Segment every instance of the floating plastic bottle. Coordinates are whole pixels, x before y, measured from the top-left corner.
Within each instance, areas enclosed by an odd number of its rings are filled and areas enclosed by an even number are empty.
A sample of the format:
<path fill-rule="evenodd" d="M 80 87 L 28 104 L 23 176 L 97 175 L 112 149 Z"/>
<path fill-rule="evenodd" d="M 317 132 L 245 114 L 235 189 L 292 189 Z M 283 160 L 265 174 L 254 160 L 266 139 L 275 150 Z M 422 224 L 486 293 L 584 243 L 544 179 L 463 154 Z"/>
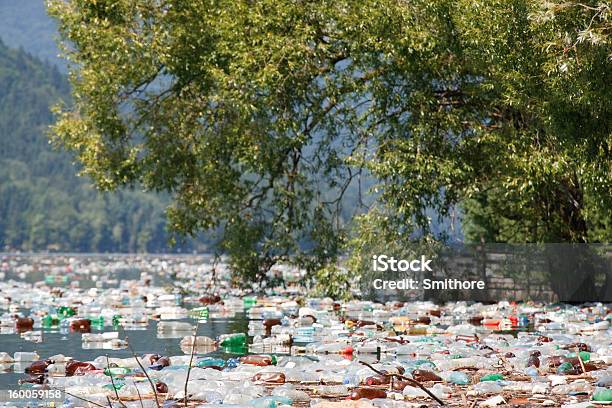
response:
<path fill-rule="evenodd" d="M 593 401 L 604 402 L 612 402 L 612 389 L 600 388 L 596 388 L 594 392 L 593 391 L 592 399 Z"/>
<path fill-rule="evenodd" d="M 104 374 L 108 376 L 122 376 L 131 373 L 131 369 L 123 367 L 110 367 L 104 369 Z"/>
<path fill-rule="evenodd" d="M 171 321 L 162 321 L 157 324 L 157 332 L 165 332 L 182 331 L 191 332 L 194 330 L 194 326 L 189 323 L 185 322 Z"/>
<path fill-rule="evenodd" d="M 465 373 L 458 371 L 453 371 L 449 376 L 447 381 L 453 384 L 460 385 L 466 385 L 470 383 L 470 381 L 469 377 Z"/>
<path fill-rule="evenodd" d="M 276 365 L 277 361 L 276 356 L 272 355 L 249 355 L 241 358 L 239 360 L 241 364 L 250 365 L 261 366 Z"/>
<path fill-rule="evenodd" d="M 350 395 L 350 399 L 354 400 L 365 399 L 369 399 L 386 398 L 388 393 L 384 390 L 376 388 L 360 387 L 353 390 Z"/>
<path fill-rule="evenodd" d="M 499 381 L 504 379 L 503 375 L 501 374 L 495 373 L 497 374 L 489 374 L 482 377 L 481 377 L 479 381 L 481 382 L 494 381 Z"/>
<path fill-rule="evenodd" d="M 200 359 L 196 362 L 196 366 L 202 368 L 211 367 L 215 367 L 222 368 L 226 365 L 226 361 L 222 359 L 218 358 L 209 357 L 205 357 L 201 359 Z"/>
<path fill-rule="evenodd" d="M 220 346 L 224 347 L 228 347 L 245 346 L 246 344 L 247 338 L 246 334 L 242 333 L 237 333 L 233 334 L 220 335 L 218 341 Z"/>

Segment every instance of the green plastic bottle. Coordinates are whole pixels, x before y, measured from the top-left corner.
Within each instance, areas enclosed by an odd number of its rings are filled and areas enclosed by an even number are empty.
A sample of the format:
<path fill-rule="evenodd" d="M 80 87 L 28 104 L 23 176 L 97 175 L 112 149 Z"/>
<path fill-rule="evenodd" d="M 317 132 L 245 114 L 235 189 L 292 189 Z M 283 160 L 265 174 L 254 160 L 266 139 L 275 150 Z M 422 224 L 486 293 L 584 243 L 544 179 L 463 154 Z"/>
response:
<path fill-rule="evenodd" d="M 114 381 L 114 388 L 115 390 L 119 390 L 125 386 L 125 382 L 122 382 Z M 113 384 L 111 383 L 112 384 L 107 384 L 103 386 L 103 388 L 111 390 L 113 390 Z"/>
<path fill-rule="evenodd" d="M 66 318 L 74 316 L 76 313 L 74 309 L 70 307 L 65 306 L 61 306 L 57 308 L 57 314 L 61 319 Z"/>
<path fill-rule="evenodd" d="M 480 378 L 480 382 L 492 381 L 496 381 L 503 380 L 504 378 L 502 374 L 495 373 L 497 374 L 489 374 L 484 376 Z"/>
<path fill-rule="evenodd" d="M 248 350 L 247 346 L 243 344 L 244 345 L 239 345 L 223 347 L 223 352 L 227 354 L 243 355 L 247 355 Z"/>
<path fill-rule="evenodd" d="M 597 388 L 594 392 L 592 398 L 593 401 L 606 402 L 612 402 L 612 389 L 601 388 Z"/>
<path fill-rule="evenodd" d="M 228 334 L 219 336 L 219 342 L 220 346 L 225 347 L 232 347 L 245 346 L 247 341 L 247 337 L 245 333 L 236 333 L 234 334 Z"/>
<path fill-rule="evenodd" d="M 255 297 L 244 297 L 243 300 L 243 305 L 245 309 L 249 309 L 255 305 L 256 305 L 257 301 L 257 298 Z"/>
<path fill-rule="evenodd" d="M 96 317 L 89 317 L 90 321 L 91 321 L 91 325 L 96 326 L 103 327 L 104 325 L 104 320 L 103 316 L 100 316 Z"/>
<path fill-rule="evenodd" d="M 209 316 L 209 311 L 207 307 L 198 307 L 191 310 L 190 313 L 192 317 L 200 319 L 207 319 Z"/>
<path fill-rule="evenodd" d="M 590 353 L 586 351 L 580 351 L 579 353 L 580 359 L 584 362 L 586 362 L 590 360 Z M 576 353 L 572 353 L 568 354 L 568 357 L 572 358 L 576 357 Z"/>
<path fill-rule="evenodd" d="M 568 362 L 563 362 L 565 363 L 560 364 L 556 371 L 557 374 L 564 375 L 574 370 L 574 368 L 572 364 Z"/>
<path fill-rule="evenodd" d="M 131 373 L 131 371 L 129 368 L 121 367 L 109 367 L 111 368 L 107 368 L 104 370 L 104 374 L 108 376 L 122 376 Z"/>
<path fill-rule="evenodd" d="M 59 325 L 59 319 L 55 316 L 49 315 L 45 315 L 42 319 L 42 326 L 45 328 L 51 328 L 51 327 Z"/>

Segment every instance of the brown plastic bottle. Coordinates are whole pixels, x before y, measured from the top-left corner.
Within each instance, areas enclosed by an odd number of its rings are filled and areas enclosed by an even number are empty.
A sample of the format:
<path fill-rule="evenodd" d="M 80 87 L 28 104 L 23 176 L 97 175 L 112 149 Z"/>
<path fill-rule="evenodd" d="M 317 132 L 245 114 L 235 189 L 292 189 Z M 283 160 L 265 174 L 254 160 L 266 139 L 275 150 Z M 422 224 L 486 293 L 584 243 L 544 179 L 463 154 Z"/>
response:
<path fill-rule="evenodd" d="M 418 369 L 417 369 L 412 372 L 412 376 L 415 380 L 420 382 L 437 381 L 442 381 L 442 378 L 430 371 Z"/>
<path fill-rule="evenodd" d="M 482 320 L 483 322 L 484 318 L 483 316 L 474 316 L 469 318 L 468 322 L 473 325 L 482 325 Z"/>
<path fill-rule="evenodd" d="M 548 364 L 550 368 L 555 368 L 562 364 L 564 361 L 564 357 L 560 356 L 550 356 L 548 360 Z"/>
<path fill-rule="evenodd" d="M 221 301 L 221 297 L 218 295 L 204 295 L 198 300 L 204 305 L 209 305 L 218 303 Z"/>
<path fill-rule="evenodd" d="M 257 382 L 263 382 L 269 384 L 284 384 L 286 379 L 285 374 L 277 372 L 264 372 L 262 373 L 257 373 L 252 379 L 252 381 Z"/>
<path fill-rule="evenodd" d="M 390 377 L 388 376 L 384 376 L 376 374 L 377 375 L 370 376 L 364 379 L 363 384 L 370 386 L 379 385 L 385 385 L 390 383 Z"/>
<path fill-rule="evenodd" d="M 264 320 L 263 324 L 265 328 L 265 332 L 267 336 L 270 336 L 271 334 L 271 330 L 273 326 L 281 325 L 281 320 L 279 319 L 267 319 L 265 320 Z"/>
<path fill-rule="evenodd" d="M 160 381 L 155 384 L 156 390 L 159 394 L 160 393 L 164 394 L 168 392 L 168 387 L 165 383 Z"/>
<path fill-rule="evenodd" d="M 31 318 L 20 317 L 16 319 L 15 324 L 17 330 L 19 331 L 23 331 L 30 330 L 33 328 L 34 320 Z"/>
<path fill-rule="evenodd" d="M 582 371 L 582 367 L 583 365 L 584 367 L 586 372 L 598 370 L 597 369 L 597 367 L 593 364 L 589 362 L 583 362 L 582 366 L 581 366 L 580 362 L 578 358 L 579 357 L 565 357 L 561 359 L 561 363 L 566 362 L 571 363 L 575 370 L 575 373 L 572 374 L 580 374 Z"/>
<path fill-rule="evenodd" d="M 155 364 L 164 367 L 170 366 L 170 361 L 169 357 L 165 356 L 161 357 L 155 362 Z"/>
<path fill-rule="evenodd" d="M 393 390 L 398 391 L 403 391 L 404 388 L 408 386 L 413 386 L 410 382 L 401 380 L 394 379 L 393 384 Z"/>
<path fill-rule="evenodd" d="M 570 350 L 574 350 L 578 347 L 579 351 L 583 351 L 590 352 L 591 350 L 590 346 L 584 343 L 573 343 L 563 347 L 565 349 Z"/>
<path fill-rule="evenodd" d="M 156 361 L 160 359 L 162 357 L 158 354 L 145 354 L 142 359 L 147 362 L 148 362 L 149 365 L 153 365 Z"/>
<path fill-rule="evenodd" d="M 268 355 L 249 355 L 240 358 L 240 363 L 243 364 L 248 365 L 263 366 L 267 366 L 272 365 L 276 363 L 275 357 Z"/>
<path fill-rule="evenodd" d="M 540 366 L 540 361 L 538 357 L 539 356 L 531 355 L 528 360 L 527 365 L 527 367 L 529 367 L 533 366 L 537 368 L 541 367 Z"/>
<path fill-rule="evenodd" d="M 31 362 L 33 363 L 28 367 L 24 369 L 25 373 L 30 374 L 43 374 L 51 363 L 51 361 L 49 360 L 38 360 L 38 361 Z"/>
<path fill-rule="evenodd" d="M 96 370 L 96 367 L 89 363 L 72 360 L 67 363 L 65 371 L 66 371 L 66 376 L 81 375 L 89 371 Z"/>
<path fill-rule="evenodd" d="M 431 318 L 428 316 L 421 316 L 417 318 L 417 323 L 428 325 L 431 323 Z"/>
<path fill-rule="evenodd" d="M 386 398 L 387 394 L 385 390 L 374 388 L 360 387 L 355 389 L 354 389 L 349 398 L 352 400 L 369 399 Z"/>
<path fill-rule="evenodd" d="M 72 320 L 70 323 L 70 331 L 73 332 L 89 333 L 91 330 L 91 320 L 87 319 L 78 319 L 76 320 Z"/>

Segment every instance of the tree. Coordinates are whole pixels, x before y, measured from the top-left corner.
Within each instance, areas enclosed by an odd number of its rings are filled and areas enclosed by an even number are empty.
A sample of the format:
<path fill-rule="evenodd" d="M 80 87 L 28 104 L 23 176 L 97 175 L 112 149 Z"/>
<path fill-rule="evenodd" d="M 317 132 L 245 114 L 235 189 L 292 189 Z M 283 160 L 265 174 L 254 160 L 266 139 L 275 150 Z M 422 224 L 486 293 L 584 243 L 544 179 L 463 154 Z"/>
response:
<path fill-rule="evenodd" d="M 263 1 L 52 0 L 49 9 L 58 20 L 72 66 L 74 109 L 63 111 L 54 129 L 57 140 L 75 153 L 85 170 L 101 188 L 112 189 L 124 184 L 143 183 L 148 189 L 172 191 L 171 225 L 177 232 L 193 234 L 202 229 L 223 227 L 221 246 L 234 256 L 234 267 L 249 279 L 260 279 L 272 263 L 293 258 L 315 270 L 335 261 L 345 242 L 365 248 L 374 235 L 353 234 L 340 216 L 344 191 L 367 175 L 375 180 L 376 201 L 361 220 L 384 223 L 387 238 L 399 234 L 407 240 L 432 237 L 430 212 L 442 217 L 465 205 L 468 220 L 475 214 L 467 203 L 486 204 L 487 221 L 494 225 L 496 239 L 526 242 L 564 241 L 583 242 L 610 240 L 611 174 L 609 7 L 604 3 L 519 0 L 505 1 L 396 0 L 336 1 Z"/>

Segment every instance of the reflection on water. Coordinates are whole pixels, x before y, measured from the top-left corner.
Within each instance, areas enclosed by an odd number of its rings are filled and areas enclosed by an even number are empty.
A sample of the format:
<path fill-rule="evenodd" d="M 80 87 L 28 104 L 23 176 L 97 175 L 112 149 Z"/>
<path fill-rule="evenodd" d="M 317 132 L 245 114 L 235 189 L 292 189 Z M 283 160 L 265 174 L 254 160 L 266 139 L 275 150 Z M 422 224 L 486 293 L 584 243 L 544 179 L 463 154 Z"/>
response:
<path fill-rule="evenodd" d="M 81 361 L 92 360 L 100 355 L 106 355 L 110 357 L 127 358 L 132 355 L 129 349 L 114 349 L 105 347 L 99 348 L 97 343 L 83 343 L 81 339 L 82 333 L 72 333 L 67 330 L 49 329 L 42 329 L 43 342 L 37 343 L 26 341 L 18 336 L 15 331 L 9 332 L 5 331 L 0 334 L 0 352 L 5 352 L 12 356 L 16 352 L 23 351 L 27 352 L 36 351 L 42 359 L 58 354 L 63 354 Z M 136 354 L 154 353 L 171 356 L 189 354 L 192 349 L 184 350 L 180 348 L 180 341 L 184 334 L 174 335 L 168 333 L 158 336 L 155 321 L 150 321 L 148 324 L 119 328 L 119 338 L 128 339 Z M 199 323 L 197 334 L 214 338 L 220 334 L 237 332 L 246 332 L 248 325 L 248 321 L 243 313 L 237 313 L 233 319 L 212 319 L 204 323 Z M 30 363 L 0 364 L 0 389 L 14 388 L 22 376 L 23 371 Z M 232 356 L 235 350 L 214 350 L 214 348 L 196 348 L 196 354 L 207 354 L 225 357 Z M 92 328 L 91 333 L 102 333 L 102 331 Z"/>

